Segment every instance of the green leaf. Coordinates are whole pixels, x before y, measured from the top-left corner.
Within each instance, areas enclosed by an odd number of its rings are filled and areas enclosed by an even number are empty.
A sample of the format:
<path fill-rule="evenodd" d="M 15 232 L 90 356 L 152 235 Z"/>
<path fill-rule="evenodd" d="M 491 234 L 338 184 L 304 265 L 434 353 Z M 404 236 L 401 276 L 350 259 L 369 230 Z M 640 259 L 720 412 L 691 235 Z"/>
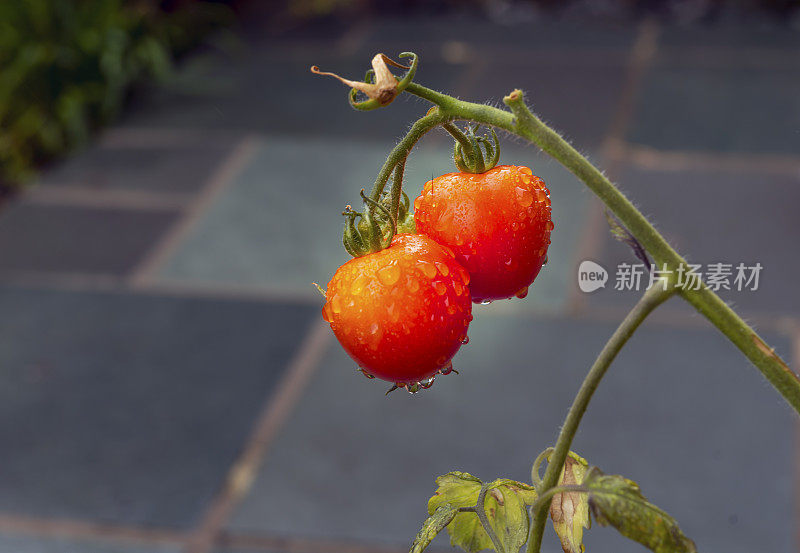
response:
<path fill-rule="evenodd" d="M 458 512 L 458 508 L 448 503 L 439 506 L 423 524 L 421 529 L 416 536 L 411 547 L 410 553 L 422 553 L 437 535 L 442 530 L 451 522 Z"/>
<path fill-rule="evenodd" d="M 553 496 L 550 508 L 550 514 L 554 528 L 560 540 L 564 553 L 583 553 L 585 548 L 582 542 L 583 528 L 591 528 L 591 520 L 589 516 L 589 506 L 587 494 L 575 491 L 560 493 Z M 580 485 L 583 481 L 589 465 L 585 459 L 570 451 L 560 475 L 558 485 Z"/>
<path fill-rule="evenodd" d="M 527 506 L 535 501 L 536 494 L 532 486 L 508 479 L 498 479 L 488 484 L 484 504 L 485 511 L 490 524 L 508 553 L 516 553 L 526 541 L 529 521 Z M 441 506 L 448 504 L 456 508 L 475 507 L 483 483 L 472 475 L 462 472 L 452 472 L 437 478 L 438 489 L 428 503 L 428 511 L 431 515 Z M 457 514 L 447 528 L 451 538 L 451 545 L 460 547 L 466 551 L 473 553 L 483 550 L 494 549 L 491 539 L 482 526 L 476 512 L 462 512 Z"/>
<path fill-rule="evenodd" d="M 603 526 L 613 525 L 623 536 L 638 542 L 656 553 L 696 553 L 696 547 L 693 541 L 684 535 L 673 518 L 663 511 L 646 500 L 636 483 L 621 476 L 613 475 L 604 475 L 597 467 L 592 467 L 588 471 L 581 485 L 589 490 L 589 507 L 597 522 Z"/>

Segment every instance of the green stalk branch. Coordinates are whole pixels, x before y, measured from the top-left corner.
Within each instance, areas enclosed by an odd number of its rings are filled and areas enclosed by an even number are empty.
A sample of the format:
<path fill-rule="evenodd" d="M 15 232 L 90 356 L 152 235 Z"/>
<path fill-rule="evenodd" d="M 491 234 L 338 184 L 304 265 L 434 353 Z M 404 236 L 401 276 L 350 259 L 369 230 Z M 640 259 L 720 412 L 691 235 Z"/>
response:
<path fill-rule="evenodd" d="M 593 165 L 567 142 L 532 113 L 525 104 L 522 92 L 517 89 L 503 99 L 511 112 L 490 106 L 459 100 L 412 82 L 407 86 L 406 91 L 436 104 L 442 116 L 450 120 L 466 120 L 493 126 L 531 141 L 558 161 L 579 178 L 599 197 L 654 258 L 659 267 L 665 265 L 672 271 L 687 263 L 666 241 L 637 208 Z M 700 290 L 683 290 L 680 294 L 735 344 L 796 411 L 800 414 L 800 379 L 788 366 L 752 329 L 711 290 L 704 285 Z"/>
<path fill-rule="evenodd" d="M 584 380 L 567 415 L 541 483 L 536 492 L 543 498 L 551 488 L 555 487 L 581 420 L 595 391 L 600 383 L 608 368 L 624 345 L 648 315 L 675 292 L 674 288 L 668 286 L 666 290 L 657 282 L 647 291 L 625 318 L 603 348 Z M 543 501 L 537 501 L 537 505 L 532 513 L 533 517 L 527 544 L 527 553 L 539 553 L 550 502 L 548 499 Z"/>
<path fill-rule="evenodd" d="M 393 148 L 379 172 L 372 189 L 370 193 L 370 198 L 376 201 L 380 201 L 381 195 L 392 172 L 398 164 L 404 163 L 415 144 L 429 131 L 436 126 L 447 119 L 439 110 L 430 110 L 427 115 L 416 121 L 408 132 L 398 144 Z M 399 204 L 399 190 L 398 192 L 398 206 Z"/>
<path fill-rule="evenodd" d="M 475 508 L 475 511 L 484 529 L 490 538 L 497 553 L 505 553 L 505 549 L 503 544 L 497 535 L 494 529 L 491 525 L 486 514 L 485 505 L 485 497 L 488 490 L 488 484 L 484 483 L 481 487 Z"/>

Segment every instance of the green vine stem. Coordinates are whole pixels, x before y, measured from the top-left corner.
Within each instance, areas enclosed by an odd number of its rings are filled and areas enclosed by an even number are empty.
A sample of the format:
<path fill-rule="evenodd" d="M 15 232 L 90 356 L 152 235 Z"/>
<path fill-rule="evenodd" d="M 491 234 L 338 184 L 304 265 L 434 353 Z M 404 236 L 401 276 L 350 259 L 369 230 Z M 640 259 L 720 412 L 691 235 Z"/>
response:
<path fill-rule="evenodd" d="M 540 496 L 548 492 L 551 488 L 555 487 L 581 420 L 595 391 L 600 383 L 608 368 L 624 345 L 648 315 L 657 307 L 675 293 L 676 289 L 671 286 L 664 286 L 658 281 L 649 288 L 625 318 L 603 348 L 585 378 L 569 410 L 550 458 L 543 479 L 537 490 Z M 527 548 L 528 553 L 539 553 L 550 500 L 539 502 L 533 513 Z"/>
<path fill-rule="evenodd" d="M 406 91 L 434 103 L 445 120 L 466 120 L 493 126 L 529 140 L 557 160 L 586 184 L 609 208 L 654 258 L 659 267 L 664 266 L 673 271 L 680 266 L 687 267 L 686 262 L 666 241 L 637 208 L 595 167 L 566 141 L 531 112 L 525 104 L 522 92 L 517 89 L 503 99 L 510 112 L 488 105 L 462 101 L 412 82 L 407 86 Z M 703 284 L 698 290 L 682 289 L 679 293 L 735 344 L 796 411 L 800 414 L 800 379 L 788 366 L 716 293 Z"/>
<path fill-rule="evenodd" d="M 484 483 L 481 487 L 477 500 L 475 511 L 484 529 L 490 538 L 495 549 L 496 553 L 505 553 L 505 549 L 503 544 L 497 535 L 494 529 L 491 525 L 486 514 L 485 505 L 485 497 L 488 490 L 488 484 Z"/>
<path fill-rule="evenodd" d="M 374 202 L 379 202 L 387 182 L 393 171 L 400 164 L 404 164 L 410 152 L 416 143 L 429 131 L 444 121 L 446 117 L 435 108 L 430 110 L 425 116 L 415 122 L 400 142 L 393 148 L 379 172 L 369 196 Z M 399 206 L 402 178 L 402 169 L 399 174 L 399 185 L 396 174 L 395 184 L 397 188 L 396 195 L 394 189 L 392 197 L 392 212 L 396 217 L 395 205 Z"/>

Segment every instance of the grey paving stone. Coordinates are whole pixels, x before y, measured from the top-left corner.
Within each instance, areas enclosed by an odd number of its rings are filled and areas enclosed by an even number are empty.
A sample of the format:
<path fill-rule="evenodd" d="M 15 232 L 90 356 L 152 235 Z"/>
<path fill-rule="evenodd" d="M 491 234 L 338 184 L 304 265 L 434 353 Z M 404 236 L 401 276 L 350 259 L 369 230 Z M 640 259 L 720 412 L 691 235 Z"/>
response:
<path fill-rule="evenodd" d="M 5 553 L 177 553 L 182 550 L 178 546 L 155 545 L 133 545 L 129 543 L 120 543 L 107 540 L 81 540 L 50 538 L 27 537 L 10 535 L 0 535 L 0 552 Z"/>
<path fill-rule="evenodd" d="M 215 88 L 207 91 L 182 93 L 166 91 L 156 92 L 134 108 L 122 124 L 137 127 L 200 129 L 234 129 L 267 133 L 283 133 L 304 137 L 311 135 L 359 137 L 363 135 L 393 139 L 404 132 L 410 124 L 425 113 L 429 106 L 405 94 L 388 107 L 367 112 L 353 111 L 348 102 L 348 88 L 329 77 L 316 76 L 309 71 L 310 66 L 319 65 L 322 70 L 336 73 L 350 79 L 362 79 L 375 52 L 365 56 L 342 57 L 322 48 L 292 54 L 278 49 L 265 50 L 254 47 L 239 57 L 214 64 L 195 76 L 194 80 L 215 82 Z M 454 90 L 464 66 L 430 61 L 419 68 L 419 76 L 436 89 Z"/>
<path fill-rule="evenodd" d="M 256 416 L 318 310 L 294 305 L 106 293 L 78 293 L 2 288 L 0 292 L 0 438 L 3 447 L 3 469 L 0 473 L 0 511 L 25 516 L 85 519 L 166 527 L 189 527 L 198 521 L 240 451 Z"/>
<path fill-rule="evenodd" d="M 709 67 L 662 63 L 651 69 L 645 77 L 628 138 L 632 142 L 660 149 L 688 151 L 696 150 L 796 154 L 800 146 L 800 75 L 795 67 L 732 66 Z"/>
<path fill-rule="evenodd" d="M 713 263 L 733 264 L 734 275 L 729 279 L 732 290 L 719 290 L 720 296 L 746 312 L 760 313 L 793 314 L 800 312 L 800 305 L 795 276 L 800 267 L 795 255 L 794 239 L 800 234 L 800 225 L 793 209 L 800 198 L 800 175 L 745 174 L 737 171 L 652 171 L 629 168 L 620 173 L 621 187 L 662 232 L 669 241 L 692 263 L 702 264 L 704 268 Z M 598 260 L 612 272 L 608 288 L 592 293 L 591 300 L 600 303 L 633 302 L 635 293 L 613 290 L 615 272 L 619 263 L 637 263 L 627 246 L 615 241 L 606 233 L 602 252 L 598 252 Z M 763 266 L 760 275 L 758 290 L 737 291 L 734 284 L 735 268 L 740 262 L 749 267 L 759 263 Z"/>
<path fill-rule="evenodd" d="M 157 192 L 186 193 L 195 192 L 207 183 L 209 177 L 231 150 L 231 143 L 210 143 L 202 146 L 192 145 L 169 147 L 158 145 L 138 147 L 114 147 L 95 145 L 48 171 L 39 181 L 46 186 L 61 186 L 66 185 L 99 189 L 131 189 Z"/>
<path fill-rule="evenodd" d="M 527 480 L 532 458 L 552 442 L 580 381 L 615 325 L 494 316 L 492 307 L 477 309 L 469 344 L 457 355 L 455 364 L 462 374 L 441 378 L 427 394 L 383 396 L 384 383 L 354 375 L 354 365 L 334 343 L 309 388 L 273 445 L 252 490 L 229 522 L 230 533 L 357 539 L 365 542 L 409 544 L 425 516 L 426 501 L 435 488 L 433 478 L 450 470 L 464 470 L 486 479 L 502 476 Z M 709 329 L 680 329 L 645 323 L 613 365 L 590 407 L 573 448 L 606 471 L 634 478 L 652 501 L 676 516 L 701 551 L 791 551 L 794 536 L 793 493 L 795 418 L 789 410 L 741 355 L 722 337 Z M 616 535 L 613 530 L 598 527 L 586 533 L 587 551 L 642 551 Z M 784 355 L 791 346 L 786 340 L 769 336 Z M 548 538 L 546 551 L 560 551 L 556 541 Z"/>
<path fill-rule="evenodd" d="M 636 34 L 636 25 L 622 22 L 601 22 L 596 20 L 591 23 L 566 20 L 526 11 L 518 5 L 519 11 L 515 14 L 510 12 L 506 18 L 500 13 L 497 20 L 493 21 L 486 17 L 466 14 L 441 16 L 408 16 L 401 18 L 386 18 L 374 19 L 364 26 L 370 30 L 364 40 L 367 45 L 408 44 L 405 48 L 413 50 L 418 44 L 442 43 L 456 41 L 491 52 L 501 49 L 511 48 L 517 51 L 569 48 L 585 48 L 594 50 L 623 51 L 629 48 Z"/>
<path fill-rule="evenodd" d="M 392 143 L 383 144 L 307 139 L 301 142 L 267 139 L 262 142 L 254 159 L 200 221 L 174 255 L 162 268 L 158 276 L 162 278 L 233 285 L 242 284 L 316 297 L 311 281 L 327 284 L 338 266 L 349 257 L 341 245 L 342 218 L 339 211 L 345 204 L 357 202 L 359 187 L 369 188 Z M 503 150 L 502 162 L 527 164 L 547 182 L 552 193 L 555 227 L 549 252 L 549 263 L 539 276 L 527 302 L 507 302 L 505 309 L 522 310 L 538 307 L 559 308 L 566 300 L 568 280 L 588 198 L 574 177 L 530 148 L 524 149 L 510 143 Z M 423 142 L 411 156 L 406 174 L 406 190 L 413 200 L 427 179 L 453 170 L 450 148 L 430 147 Z"/>
<path fill-rule="evenodd" d="M 133 269 L 146 253 L 175 220 L 176 212 L 169 210 L 147 211 L 142 210 L 102 209 L 49 205 L 38 205 L 21 200 L 8 206 L 0 213 L 0 274 L 12 274 L 18 272 L 52 272 L 85 273 L 121 276 Z"/>
<path fill-rule="evenodd" d="M 540 118 L 557 130 L 580 150 L 595 150 L 608 132 L 619 103 L 625 77 L 625 56 L 603 61 L 584 60 L 579 53 L 568 59 L 557 58 L 549 62 L 530 62 L 521 66 L 517 64 L 491 63 L 480 77 L 473 93 L 481 100 L 490 99 L 501 105 L 503 97 L 517 87 L 525 92 L 527 103 Z"/>

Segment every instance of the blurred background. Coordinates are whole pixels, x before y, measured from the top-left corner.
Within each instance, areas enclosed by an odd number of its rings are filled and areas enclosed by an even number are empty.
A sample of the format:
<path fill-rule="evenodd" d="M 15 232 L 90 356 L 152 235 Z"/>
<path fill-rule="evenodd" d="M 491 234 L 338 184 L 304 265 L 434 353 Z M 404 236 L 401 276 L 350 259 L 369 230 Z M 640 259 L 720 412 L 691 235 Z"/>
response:
<path fill-rule="evenodd" d="M 504 476 L 527 481 L 533 457 L 552 443 L 584 373 L 637 295 L 613 289 L 618 265 L 637 261 L 608 231 L 601 205 L 573 176 L 535 149 L 512 137 L 502 137 L 502 162 L 529 165 L 551 189 L 555 227 L 547 265 L 526 298 L 475 307 L 469 342 L 454 359 L 460 374 L 445 377 L 416 397 L 361 377 L 320 319 L 321 300 L 310 282 L 325 284 L 347 256 L 340 243 L 341 209 L 371 183 L 388 150 L 429 106 L 404 95 L 386 109 L 363 113 L 349 108 L 345 86 L 309 73 L 310 65 L 359 79 L 375 53 L 418 52 L 417 82 L 466 99 L 497 104 L 513 88 L 522 88 L 531 107 L 609 175 L 692 263 L 762 264 L 758 289 L 720 291 L 796 370 L 800 356 L 800 296 L 797 292 L 800 184 L 800 3 L 795 0 L 598 0 L 436 1 L 316 0 L 250 1 L 16 0 L 0 6 L 0 552 L 19 553 L 400 553 L 409 549 L 439 475 L 458 468 L 485 479 Z M 800 460 L 795 415 L 732 345 L 676 298 L 649 319 L 620 355 L 591 404 L 573 448 L 595 465 L 638 481 L 647 497 L 676 517 L 701 551 L 797 552 Z M 427 179 L 453 170 L 448 136 L 434 131 L 412 153 L 405 182 L 412 199 Z M 584 534 L 588 551 L 643 552 L 611 530 L 597 527 Z M 600 263 L 610 274 L 606 287 L 586 295 L 577 286 L 577 266 L 585 259 Z M 550 529 L 542 551 L 561 551 Z M 450 550 L 446 535 L 438 537 L 431 551 Z"/>

